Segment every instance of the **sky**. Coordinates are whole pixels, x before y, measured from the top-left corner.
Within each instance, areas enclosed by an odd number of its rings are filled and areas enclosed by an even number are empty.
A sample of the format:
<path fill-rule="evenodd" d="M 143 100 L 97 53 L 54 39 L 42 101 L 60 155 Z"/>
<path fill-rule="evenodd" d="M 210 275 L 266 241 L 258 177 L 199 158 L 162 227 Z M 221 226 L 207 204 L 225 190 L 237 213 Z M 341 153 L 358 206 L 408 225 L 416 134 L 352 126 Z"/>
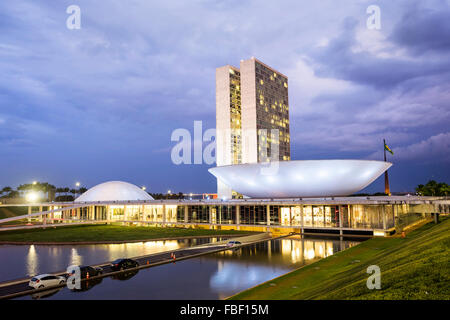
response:
<path fill-rule="evenodd" d="M 170 153 L 176 142 L 171 141 L 172 132 L 179 128 L 189 130 L 194 137 L 194 121 L 202 121 L 203 131 L 215 127 L 215 68 L 228 64 L 238 66 L 241 59 L 257 58 L 288 76 L 292 159 L 383 159 L 383 137 L 395 154 L 387 157 L 394 165 L 389 171 L 392 192 L 412 192 L 416 185 L 432 179 L 450 183 L 450 0 L 417 1 L 413 0 L 383 1 L 328 0 L 316 1 L 282 0 L 278 1 L 210 0 L 176 1 L 121 0 L 93 1 L 89 0 L 31 1 L 17 0 L 0 2 L 0 186 L 16 186 L 36 180 L 72 188 L 77 181 L 87 188 L 108 180 L 121 180 L 147 187 L 148 192 L 216 192 L 216 180 L 207 170 L 212 164 L 173 164 Z M 80 9 L 80 29 L 68 29 L 66 8 L 76 4 Z M 368 28 L 367 21 L 372 14 L 366 11 L 371 4 L 380 7 L 380 29 Z M 384 181 L 381 177 L 363 191 L 374 192 L 384 191 Z"/>

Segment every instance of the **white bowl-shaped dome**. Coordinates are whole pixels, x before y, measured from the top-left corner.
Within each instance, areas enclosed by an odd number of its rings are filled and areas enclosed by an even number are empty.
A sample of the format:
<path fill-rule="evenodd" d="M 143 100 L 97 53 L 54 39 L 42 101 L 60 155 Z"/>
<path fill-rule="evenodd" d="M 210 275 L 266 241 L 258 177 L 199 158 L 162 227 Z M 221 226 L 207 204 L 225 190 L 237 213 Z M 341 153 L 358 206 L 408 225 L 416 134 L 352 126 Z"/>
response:
<path fill-rule="evenodd" d="M 370 184 L 392 165 L 392 163 L 382 161 L 362 160 L 297 160 L 295 161 L 283 161 L 268 163 L 258 163 L 231 165 L 211 168 L 208 171 L 234 190 L 246 196 L 253 198 L 274 198 L 307 197 L 343 196 L 352 194 L 364 188 Z"/>
<path fill-rule="evenodd" d="M 75 202 L 86 202 L 109 201 L 125 201 L 148 200 L 154 200 L 149 194 L 140 188 L 135 185 L 126 182 L 118 181 L 111 181 L 99 184 L 91 188 L 84 193 L 75 200 Z"/>

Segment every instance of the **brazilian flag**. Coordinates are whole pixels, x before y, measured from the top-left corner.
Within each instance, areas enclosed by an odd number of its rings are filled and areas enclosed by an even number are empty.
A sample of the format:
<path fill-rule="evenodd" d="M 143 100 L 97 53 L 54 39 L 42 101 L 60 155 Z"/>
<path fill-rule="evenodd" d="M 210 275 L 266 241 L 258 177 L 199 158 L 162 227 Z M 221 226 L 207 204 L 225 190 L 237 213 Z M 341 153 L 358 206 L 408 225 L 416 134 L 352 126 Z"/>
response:
<path fill-rule="evenodd" d="M 393 155 L 395 154 L 393 152 L 386 143 L 384 143 L 384 147 L 386 151 L 387 151 Z"/>

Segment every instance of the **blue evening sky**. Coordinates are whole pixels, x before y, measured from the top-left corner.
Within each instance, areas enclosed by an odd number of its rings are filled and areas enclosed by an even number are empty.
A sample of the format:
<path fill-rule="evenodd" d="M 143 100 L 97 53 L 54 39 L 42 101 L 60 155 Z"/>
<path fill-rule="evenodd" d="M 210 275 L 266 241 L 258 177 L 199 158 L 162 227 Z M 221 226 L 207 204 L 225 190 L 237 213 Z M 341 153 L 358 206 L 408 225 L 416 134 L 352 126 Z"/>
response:
<path fill-rule="evenodd" d="M 396 155 L 388 157 L 394 164 L 390 171 L 391 191 L 411 191 L 418 184 L 431 179 L 450 182 L 450 2 L 445 0 L 351 1 L 322 0 L 316 1 L 283 0 L 277 1 L 211 0 L 169 1 L 15 0 L 0 2 L 0 186 L 15 186 L 35 180 L 47 181 L 57 186 L 73 186 L 77 180 L 87 187 L 109 180 L 122 180 L 146 186 L 148 191 L 215 192 L 215 178 L 207 172 L 208 165 L 174 165 L 171 161 L 171 133 L 179 127 L 193 131 L 193 121 L 202 120 L 204 130 L 215 127 L 215 68 L 227 64 L 238 66 L 241 59 L 256 57 L 289 77 L 291 139 L 292 159 L 328 159 L 335 158 L 382 159 L 382 138 L 386 139 Z M 66 27 L 67 7 L 75 4 L 81 8 L 81 30 L 71 30 Z M 378 5 L 381 10 L 381 30 L 367 29 L 368 5 Z M 383 191 L 382 176 L 367 191 Z"/>

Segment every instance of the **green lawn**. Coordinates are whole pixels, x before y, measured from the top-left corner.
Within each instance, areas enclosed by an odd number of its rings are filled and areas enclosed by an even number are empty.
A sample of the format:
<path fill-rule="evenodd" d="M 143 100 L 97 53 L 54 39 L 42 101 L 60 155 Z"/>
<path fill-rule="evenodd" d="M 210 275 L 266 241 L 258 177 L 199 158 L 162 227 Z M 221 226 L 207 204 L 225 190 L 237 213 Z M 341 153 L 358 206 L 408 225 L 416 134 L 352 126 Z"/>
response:
<path fill-rule="evenodd" d="M 219 235 L 231 235 L 248 234 L 251 232 L 245 231 L 218 230 L 200 229 L 172 228 L 123 226 L 111 225 L 91 225 L 87 226 L 72 226 L 42 229 L 37 229 L 10 231 L 4 231 L 0 232 L 0 241 L 21 242 L 19 241 L 36 242 L 72 242 L 95 241 L 115 241 L 138 240 L 142 240 L 160 238 L 191 236 Z"/>
<path fill-rule="evenodd" d="M 26 207 L 16 207 L 10 206 L 12 207 L 0 207 L 0 219 L 8 218 L 17 216 L 24 215 L 28 213 L 28 208 Z"/>
<path fill-rule="evenodd" d="M 387 238 L 373 238 L 358 245 L 295 271 L 274 280 L 235 295 L 230 299 L 441 299 L 450 300 L 450 218 L 444 218 L 440 224 L 429 223 L 407 234 L 406 238 L 397 237 Z M 370 265 L 378 265 L 381 270 L 381 290 L 369 290 L 366 285 L 367 278 L 371 276 L 365 272 Z"/>

